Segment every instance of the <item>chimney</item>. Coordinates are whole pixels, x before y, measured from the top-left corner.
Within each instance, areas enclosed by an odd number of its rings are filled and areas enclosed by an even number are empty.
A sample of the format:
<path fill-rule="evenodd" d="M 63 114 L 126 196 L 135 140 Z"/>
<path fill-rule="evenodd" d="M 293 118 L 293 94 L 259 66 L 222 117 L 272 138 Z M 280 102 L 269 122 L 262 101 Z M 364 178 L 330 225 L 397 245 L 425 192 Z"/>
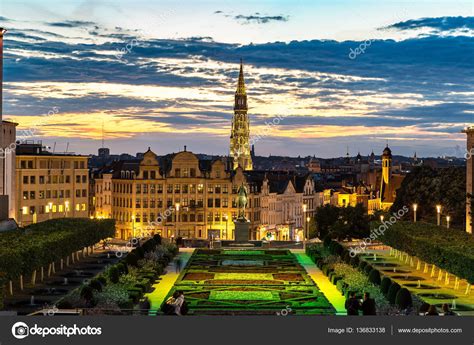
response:
<path fill-rule="evenodd" d="M 3 37 L 6 31 L 5 29 L 0 27 L 0 125 L 1 125 L 3 117 Z"/>

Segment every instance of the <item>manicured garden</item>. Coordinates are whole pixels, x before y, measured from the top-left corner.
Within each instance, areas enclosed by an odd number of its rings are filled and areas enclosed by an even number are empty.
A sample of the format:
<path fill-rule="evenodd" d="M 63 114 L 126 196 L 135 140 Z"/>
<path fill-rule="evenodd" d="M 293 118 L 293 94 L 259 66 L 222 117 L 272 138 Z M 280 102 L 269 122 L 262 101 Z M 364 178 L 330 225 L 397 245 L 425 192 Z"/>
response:
<path fill-rule="evenodd" d="M 107 267 L 106 270 L 72 291 L 56 303 L 59 309 L 78 308 L 83 309 L 85 314 L 129 314 L 136 311 L 144 314 L 148 313 L 149 305 L 143 298 L 144 294 L 151 291 L 152 286 L 163 272 L 165 268 L 177 253 L 178 249 L 174 244 L 162 243 L 160 235 L 156 235 L 131 251 L 117 264 Z"/>
<path fill-rule="evenodd" d="M 431 224 L 418 222 L 419 223 L 405 222 L 398 221 L 389 227 L 379 239 L 385 244 L 435 265 L 467 281 L 472 284 L 474 283 L 474 237 L 466 232 L 454 229 L 449 229 Z M 381 223 L 373 223 L 370 228 L 375 229 L 380 227 Z"/>
<path fill-rule="evenodd" d="M 407 288 L 401 286 L 396 282 L 385 276 L 381 270 L 383 266 L 375 266 L 361 259 L 357 256 L 351 257 L 350 252 L 340 244 L 327 238 L 324 242 L 324 245 L 314 245 L 307 248 L 307 253 L 329 279 L 346 298 L 351 292 L 355 292 L 358 298 L 362 298 L 365 292 L 370 293 L 371 298 L 374 298 L 377 306 L 377 314 L 384 315 L 411 314 L 416 313 L 421 306 L 423 302 L 420 298 L 411 294 Z"/>
<path fill-rule="evenodd" d="M 207 250 L 201 249 L 195 251 L 188 263 L 168 295 L 172 295 L 175 290 L 183 291 L 189 307 L 190 314 L 197 315 L 230 314 L 275 315 L 283 311 L 295 314 L 307 314 L 330 315 L 335 314 L 335 310 L 291 252 L 287 250 Z"/>

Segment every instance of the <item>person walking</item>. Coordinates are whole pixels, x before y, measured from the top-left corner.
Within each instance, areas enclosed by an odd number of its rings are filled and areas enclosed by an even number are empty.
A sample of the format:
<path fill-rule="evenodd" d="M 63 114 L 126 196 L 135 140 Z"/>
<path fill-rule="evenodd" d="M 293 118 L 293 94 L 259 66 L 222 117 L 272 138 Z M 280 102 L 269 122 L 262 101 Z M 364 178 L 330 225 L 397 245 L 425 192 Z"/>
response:
<path fill-rule="evenodd" d="M 376 315 L 376 304 L 374 299 L 372 298 L 370 298 L 370 294 L 367 292 L 365 292 L 364 295 L 364 299 L 361 306 L 362 314 L 365 315 Z"/>
<path fill-rule="evenodd" d="M 175 261 L 175 265 L 176 273 L 180 273 L 181 269 L 182 261 L 180 257 L 178 256 Z"/>
<path fill-rule="evenodd" d="M 345 305 L 345 307 L 347 311 L 347 315 L 359 315 L 360 303 L 358 299 L 356 297 L 356 293 L 354 292 L 350 292 L 349 296 L 351 296 L 346 300 Z"/>

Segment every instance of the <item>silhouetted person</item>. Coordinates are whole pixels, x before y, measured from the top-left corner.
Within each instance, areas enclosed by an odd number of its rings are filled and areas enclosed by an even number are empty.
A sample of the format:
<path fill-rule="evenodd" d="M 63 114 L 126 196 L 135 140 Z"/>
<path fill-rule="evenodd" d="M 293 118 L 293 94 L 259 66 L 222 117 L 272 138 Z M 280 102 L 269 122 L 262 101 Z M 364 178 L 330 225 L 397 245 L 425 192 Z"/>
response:
<path fill-rule="evenodd" d="M 180 273 L 181 269 L 182 261 L 180 257 L 178 256 L 175 261 L 175 265 L 176 273 Z"/>
<path fill-rule="evenodd" d="M 450 309 L 448 305 L 449 304 L 444 303 L 442 306 L 443 314 L 445 316 L 455 316 L 456 314 L 452 311 Z"/>
<path fill-rule="evenodd" d="M 358 309 L 359 311 L 360 307 L 360 303 L 358 299 L 356 298 L 356 294 L 355 292 L 351 292 L 349 296 L 351 296 L 346 300 L 345 305 L 345 307 L 347 311 L 347 315 L 359 315 Z"/>
<path fill-rule="evenodd" d="M 370 294 L 367 292 L 365 293 L 364 294 L 364 299 L 361 306 L 362 314 L 365 315 L 376 315 L 376 307 L 375 300 L 372 298 L 370 298 Z"/>
<path fill-rule="evenodd" d="M 439 314 L 436 307 L 437 306 L 431 305 L 430 306 L 428 309 L 427 313 L 424 315 L 431 316 L 438 316 Z"/>

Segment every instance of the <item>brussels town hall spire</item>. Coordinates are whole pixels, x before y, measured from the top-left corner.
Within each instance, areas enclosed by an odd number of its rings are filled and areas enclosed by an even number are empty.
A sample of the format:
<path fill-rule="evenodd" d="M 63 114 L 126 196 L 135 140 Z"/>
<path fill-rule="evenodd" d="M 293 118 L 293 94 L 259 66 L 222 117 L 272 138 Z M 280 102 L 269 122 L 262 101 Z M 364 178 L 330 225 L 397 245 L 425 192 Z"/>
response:
<path fill-rule="evenodd" d="M 233 159 L 233 170 L 240 166 L 245 170 L 252 170 L 251 149 L 249 143 L 249 136 L 250 132 L 249 125 L 249 121 L 247 111 L 248 110 L 246 89 L 244 80 L 242 59 L 241 61 L 237 89 L 235 93 L 234 114 L 232 122 L 232 126 L 230 140 L 230 153 Z"/>

